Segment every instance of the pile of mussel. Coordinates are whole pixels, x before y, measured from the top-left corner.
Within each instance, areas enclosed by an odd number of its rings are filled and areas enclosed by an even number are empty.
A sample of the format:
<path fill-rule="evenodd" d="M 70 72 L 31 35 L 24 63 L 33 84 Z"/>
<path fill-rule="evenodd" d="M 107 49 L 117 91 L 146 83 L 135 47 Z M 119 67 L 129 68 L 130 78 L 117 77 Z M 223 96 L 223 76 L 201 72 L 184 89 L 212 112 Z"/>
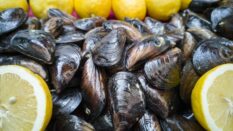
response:
<path fill-rule="evenodd" d="M 105 131 L 127 131 L 131 130 L 142 131 L 172 131 L 186 130 L 189 131 L 199 131 L 204 130 L 195 119 L 191 110 L 191 102 L 190 98 L 192 90 L 197 80 L 207 71 L 221 64 L 233 62 L 233 27 L 233 1 L 205 0 L 193 0 L 189 9 L 174 15 L 169 22 L 161 22 L 148 17 L 143 21 L 136 19 L 125 18 L 125 21 L 109 20 L 98 16 L 84 19 L 77 19 L 57 9 L 48 9 L 48 18 L 40 20 L 34 17 L 29 17 L 21 8 L 13 8 L 0 12 L 0 65 L 7 65 L 14 64 L 24 66 L 39 75 L 46 81 L 50 88 L 54 104 L 52 120 L 47 128 L 48 131 L 90 131 L 94 130 Z"/>

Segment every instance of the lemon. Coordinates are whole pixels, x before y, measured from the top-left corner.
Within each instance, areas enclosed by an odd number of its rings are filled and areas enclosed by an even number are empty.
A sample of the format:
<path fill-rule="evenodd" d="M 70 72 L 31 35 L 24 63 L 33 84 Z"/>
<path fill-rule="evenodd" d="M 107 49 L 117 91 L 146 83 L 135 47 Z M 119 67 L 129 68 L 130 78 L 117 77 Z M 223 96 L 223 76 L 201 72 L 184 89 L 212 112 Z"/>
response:
<path fill-rule="evenodd" d="M 112 0 L 112 7 L 115 14 L 116 18 L 120 20 L 124 20 L 125 17 L 133 18 L 137 18 L 143 20 L 145 18 L 146 14 L 146 4 L 145 0 Z"/>
<path fill-rule="evenodd" d="M 111 7 L 111 0 L 74 0 L 75 9 L 78 15 L 82 18 L 84 18 L 94 16 L 101 16 L 106 18 L 110 15 Z"/>
<path fill-rule="evenodd" d="M 73 0 L 31 0 L 29 1 L 33 14 L 37 17 L 42 18 L 46 18 L 47 16 L 47 11 L 51 8 L 55 8 L 59 9 L 64 12 L 68 14 L 71 14 L 73 10 Z"/>
<path fill-rule="evenodd" d="M 28 9 L 28 5 L 27 0 L 0 0 L 0 11 L 1 11 L 11 8 L 23 8 L 25 12 L 26 11 L 27 13 Z"/>
<path fill-rule="evenodd" d="M 181 0 L 146 0 L 147 8 L 147 9 L 149 16 L 155 19 L 165 21 L 169 20 L 172 15 L 177 13 L 180 9 L 181 5 Z"/>
<path fill-rule="evenodd" d="M 181 0 L 181 9 L 184 10 L 188 8 L 192 0 Z"/>
<path fill-rule="evenodd" d="M 7 66 L 0 66 L 0 131 L 40 131 L 44 131 L 47 125 L 50 120 L 52 112 L 52 98 L 48 88 L 46 84 L 43 79 L 26 68 L 20 66 L 12 65 Z"/>
<path fill-rule="evenodd" d="M 219 66 L 209 71 L 200 78 L 194 88 L 192 92 L 191 101 L 192 99 L 192 107 L 194 114 L 194 115 L 198 121 L 206 130 L 217 131 L 223 130 L 224 131 L 232 131 L 233 129 L 233 74 L 233 64 L 226 64 Z"/>

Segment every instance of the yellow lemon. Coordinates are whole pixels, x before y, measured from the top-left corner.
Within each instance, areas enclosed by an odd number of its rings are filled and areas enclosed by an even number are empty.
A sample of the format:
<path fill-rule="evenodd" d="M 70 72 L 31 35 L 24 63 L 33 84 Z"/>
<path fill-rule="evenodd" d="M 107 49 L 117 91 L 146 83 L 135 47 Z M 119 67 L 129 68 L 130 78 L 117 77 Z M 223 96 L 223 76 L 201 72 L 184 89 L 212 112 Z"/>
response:
<path fill-rule="evenodd" d="M 213 69 L 204 74 L 198 81 L 195 86 L 192 92 L 191 98 L 193 113 L 194 111 L 194 115 L 198 121 L 206 130 L 215 131 L 233 131 L 233 76 L 233 64 L 224 64 Z"/>
<path fill-rule="evenodd" d="M 181 0 L 181 9 L 184 10 L 188 8 L 192 0 Z"/>
<path fill-rule="evenodd" d="M 28 5 L 27 0 L 0 0 L 0 11 L 5 10 L 11 8 L 17 8 L 18 7 L 19 8 L 23 8 L 27 13 L 28 9 Z"/>
<path fill-rule="evenodd" d="M 35 74 L 28 69 L 20 66 L 12 65 L 5 66 L 0 66 L 0 131 L 16 131 L 20 130 L 25 131 L 44 131 L 49 122 L 51 118 L 52 112 L 52 97 L 49 90 L 47 85 L 41 77 Z"/>
<path fill-rule="evenodd" d="M 55 8 L 59 9 L 64 12 L 70 14 L 72 13 L 73 9 L 73 0 L 30 0 L 29 2 L 34 15 L 37 17 L 42 18 L 48 17 L 47 16 L 47 12 L 49 9 L 50 8 Z"/>
<path fill-rule="evenodd" d="M 94 16 L 101 16 L 106 18 L 110 15 L 111 7 L 111 0 L 74 0 L 75 2 L 74 7 L 75 5 L 75 9 L 78 15 L 82 18 L 84 18 Z"/>
<path fill-rule="evenodd" d="M 146 4 L 145 0 L 112 0 L 112 4 L 113 10 L 117 19 L 122 20 L 124 20 L 125 17 L 133 18 L 137 18 L 143 20 L 145 18 L 146 14 Z"/>
<path fill-rule="evenodd" d="M 172 15 L 177 13 L 180 9 L 181 5 L 181 0 L 146 0 L 147 8 L 147 9 L 149 16 L 155 19 L 165 21 L 169 20 Z"/>

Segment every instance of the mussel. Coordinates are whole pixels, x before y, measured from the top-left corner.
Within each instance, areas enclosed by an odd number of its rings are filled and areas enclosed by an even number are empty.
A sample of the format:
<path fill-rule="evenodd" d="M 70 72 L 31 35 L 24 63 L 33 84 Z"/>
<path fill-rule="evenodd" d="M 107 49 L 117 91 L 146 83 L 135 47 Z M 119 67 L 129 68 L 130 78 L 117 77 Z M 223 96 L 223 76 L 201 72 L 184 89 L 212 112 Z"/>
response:
<path fill-rule="evenodd" d="M 146 24 L 140 20 L 136 18 L 137 19 L 132 19 L 127 17 L 126 16 L 125 21 L 129 23 L 139 30 L 143 35 L 149 35 L 153 33 L 151 32 Z"/>
<path fill-rule="evenodd" d="M 97 118 L 93 123 L 94 128 L 95 126 L 96 131 L 112 131 L 114 130 L 113 126 L 112 117 L 110 112 L 107 112 Z"/>
<path fill-rule="evenodd" d="M 217 33 L 222 36 L 227 38 L 233 40 L 233 13 L 232 15 L 225 18 L 219 23 L 218 24 L 216 27 Z"/>
<path fill-rule="evenodd" d="M 85 31 L 88 31 L 95 28 L 96 27 L 102 26 L 102 23 L 106 21 L 107 20 L 103 17 L 95 16 L 97 17 L 86 18 L 77 20 L 74 22 L 74 26 L 78 29 Z"/>
<path fill-rule="evenodd" d="M 61 44 L 73 43 L 77 43 L 77 44 L 82 42 L 85 38 L 84 37 L 84 33 L 83 33 L 79 31 L 75 31 L 71 32 L 63 33 L 57 37 L 56 42 L 56 43 Z"/>
<path fill-rule="evenodd" d="M 155 35 L 151 35 L 149 36 L 144 37 L 141 41 L 137 42 L 129 49 L 127 53 L 126 64 L 126 68 L 129 70 L 133 70 L 142 64 L 144 64 L 147 60 L 152 58 L 158 55 L 159 55 L 164 52 L 170 48 L 171 48 L 177 44 L 171 41 L 167 39 L 169 38 L 156 36 Z"/>
<path fill-rule="evenodd" d="M 115 74 L 110 78 L 108 85 L 109 96 L 111 105 L 114 128 L 116 131 L 129 130 L 143 115 L 145 111 L 145 100 L 144 95 L 141 89 L 141 86 L 137 78 L 134 74 L 127 72 L 119 72 Z"/>
<path fill-rule="evenodd" d="M 161 35 L 165 34 L 165 24 L 157 20 L 153 19 L 149 17 L 146 17 L 144 21 L 145 23 L 148 27 L 151 32 L 155 35 Z"/>
<path fill-rule="evenodd" d="M 204 40 L 209 39 L 216 37 L 218 36 L 210 30 L 203 28 L 190 28 L 186 31 L 189 32 L 194 36 L 194 37 L 197 42 L 198 45 L 199 43 L 200 42 Z"/>
<path fill-rule="evenodd" d="M 27 15 L 22 8 L 12 8 L 10 9 L 5 10 L 1 12 L 0 13 L 0 35 L 10 32 L 18 28 L 25 23 L 27 19 Z"/>
<path fill-rule="evenodd" d="M 119 28 L 114 30 L 113 30 L 99 42 L 95 45 L 95 47 L 92 52 L 93 54 L 93 59 L 95 64 L 99 66 L 108 67 L 109 67 L 113 66 L 117 64 L 121 61 L 121 57 L 122 57 L 125 45 L 126 39 L 125 30 L 121 28 Z"/>
<path fill-rule="evenodd" d="M 83 98 L 85 109 L 84 109 L 87 116 L 92 120 L 99 116 L 103 110 L 105 106 L 106 102 L 106 96 L 105 92 L 106 88 L 106 81 L 105 72 L 100 68 L 95 65 L 91 56 L 90 57 L 86 62 L 84 65 L 83 69 L 82 80 L 81 88 L 82 90 Z"/>
<path fill-rule="evenodd" d="M 16 51 L 34 59 L 42 62 L 47 64 L 51 64 L 52 63 L 55 50 L 55 41 L 53 37 L 49 34 L 41 30 L 21 30 L 16 33 L 11 40 L 11 48 Z"/>
<path fill-rule="evenodd" d="M 81 50 L 77 45 L 73 44 L 63 44 L 65 45 L 60 45 L 56 47 L 55 56 L 55 61 L 53 65 L 51 67 L 51 73 L 52 83 L 54 86 L 57 92 L 57 93 L 61 93 L 61 91 L 65 89 L 68 85 L 70 81 L 75 74 L 79 67 L 81 60 Z"/>
<path fill-rule="evenodd" d="M 76 19 L 76 18 L 70 15 L 65 13 L 58 9 L 54 8 L 49 8 L 48 13 L 48 17 L 50 18 L 57 17 L 62 19 L 65 25 L 66 24 L 73 24 L 73 23 Z"/>
<path fill-rule="evenodd" d="M 51 18 L 44 24 L 43 29 L 45 32 L 49 33 L 56 38 L 57 37 L 61 34 L 63 28 L 62 28 L 64 23 L 62 19 L 60 18 L 53 17 L 55 18 Z"/>
<path fill-rule="evenodd" d="M 191 33 L 187 32 L 185 32 L 185 33 L 181 49 L 182 49 L 184 61 L 188 60 L 192 55 L 194 49 L 197 45 L 197 42 Z"/>
<path fill-rule="evenodd" d="M 222 0 L 192 0 L 191 4 L 190 4 L 189 8 L 194 11 L 197 12 L 201 13 L 205 11 L 206 9 L 211 8 L 218 6 L 218 3 Z"/>
<path fill-rule="evenodd" d="M 177 48 L 175 48 L 170 50 L 164 54 L 157 57 L 147 62 L 144 67 L 144 72 L 147 79 L 151 85 L 159 89 L 170 89 L 175 87 L 179 84 L 180 80 L 181 62 L 181 50 Z"/>
<path fill-rule="evenodd" d="M 3 35 L 1 36 L 0 37 L 0 53 L 14 53 L 17 51 L 15 51 L 11 48 L 11 44 L 10 43 L 12 38 L 17 32 L 17 30 Z"/>
<path fill-rule="evenodd" d="M 41 24 L 39 20 L 40 19 L 38 19 L 35 17 L 29 17 L 27 21 L 26 22 L 26 28 L 30 30 L 37 30 L 41 29 Z"/>

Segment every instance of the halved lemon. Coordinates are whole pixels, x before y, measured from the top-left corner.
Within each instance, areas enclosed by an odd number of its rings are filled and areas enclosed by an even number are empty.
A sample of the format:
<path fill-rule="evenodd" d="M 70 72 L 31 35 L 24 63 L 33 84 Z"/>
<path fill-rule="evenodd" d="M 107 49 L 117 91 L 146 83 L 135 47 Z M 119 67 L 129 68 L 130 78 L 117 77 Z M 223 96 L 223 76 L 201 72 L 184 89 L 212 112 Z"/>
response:
<path fill-rule="evenodd" d="M 0 66 L 0 131 L 43 131 L 46 127 L 50 120 L 52 112 L 52 98 L 47 85 L 41 77 L 35 74 L 28 69 L 20 66 L 12 65 L 7 66 Z"/>
<path fill-rule="evenodd" d="M 220 66 L 219 66 L 209 71 L 200 78 L 194 88 L 192 92 L 192 97 L 191 95 L 192 103 L 192 107 L 194 114 L 194 115 L 198 121 L 206 130 L 217 131 L 233 131 L 233 64 L 225 64 Z"/>

